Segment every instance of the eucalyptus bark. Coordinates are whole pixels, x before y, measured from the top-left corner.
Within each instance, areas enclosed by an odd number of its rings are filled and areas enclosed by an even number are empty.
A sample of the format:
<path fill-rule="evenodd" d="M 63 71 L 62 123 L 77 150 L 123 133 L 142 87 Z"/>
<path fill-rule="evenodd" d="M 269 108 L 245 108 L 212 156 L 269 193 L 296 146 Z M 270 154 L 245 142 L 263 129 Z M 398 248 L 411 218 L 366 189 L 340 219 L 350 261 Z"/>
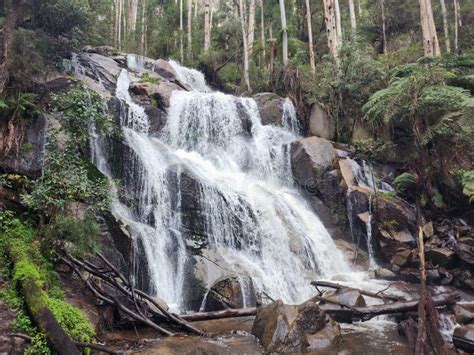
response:
<path fill-rule="evenodd" d="M 143 55 L 146 55 L 146 39 L 147 41 L 146 34 L 147 29 L 146 18 L 146 9 L 147 1 L 145 0 L 143 0 L 142 6 L 141 27 L 141 46 Z"/>
<path fill-rule="evenodd" d="M 287 25 L 286 16 L 285 5 L 284 0 L 279 0 L 280 12 L 281 23 L 283 39 L 282 42 L 283 62 L 284 66 L 288 66 L 288 40 Z"/>
<path fill-rule="evenodd" d="M 386 26 L 385 7 L 385 0 L 381 0 L 381 8 L 382 26 L 383 44 L 383 53 L 386 54 L 387 54 L 388 50 L 387 49 L 387 45 Z"/>
<path fill-rule="evenodd" d="M 204 49 L 205 53 L 209 50 L 210 46 L 210 38 L 211 34 L 210 23 L 210 0 L 204 0 Z"/>
<path fill-rule="evenodd" d="M 445 0 L 440 0 L 441 9 L 443 21 L 443 25 L 445 41 L 446 53 L 450 53 L 451 52 L 451 48 L 449 34 L 449 27 L 448 23 L 447 12 L 445 2 Z"/>
<path fill-rule="evenodd" d="M 183 37 L 184 30 L 183 21 L 183 0 L 179 0 L 180 10 L 180 59 L 181 63 L 184 63 L 184 56 Z"/>
<path fill-rule="evenodd" d="M 253 46 L 255 38 L 255 24 L 256 4 L 256 0 L 251 0 L 249 8 L 248 25 L 248 41 L 249 57 L 251 57 L 253 52 Z"/>
<path fill-rule="evenodd" d="M 355 33 L 357 29 L 357 24 L 355 8 L 354 0 L 349 0 L 349 11 L 350 15 L 351 29 L 353 33 Z"/>
<path fill-rule="evenodd" d="M 311 13 L 310 0 L 306 0 L 306 15 L 308 31 L 308 43 L 309 57 L 311 72 L 313 74 L 315 74 L 315 56 L 313 43 L 312 28 L 312 20 Z"/>
<path fill-rule="evenodd" d="M 436 29 L 434 22 L 431 0 L 419 0 L 420 10 L 420 16 L 422 31 L 423 40 L 424 56 L 440 56 L 440 49 Z"/>
<path fill-rule="evenodd" d="M 260 30 L 261 38 L 261 46 L 262 48 L 260 54 L 260 67 L 265 67 L 266 50 L 265 35 L 265 30 L 264 9 L 264 0 L 259 0 L 259 4 L 261 13 L 260 20 L 260 26 L 261 32 Z"/>
<path fill-rule="evenodd" d="M 324 12 L 324 17 L 326 28 L 326 33 L 328 45 L 329 52 L 336 61 L 337 63 L 339 59 L 339 44 L 338 29 L 336 17 L 336 13 L 335 6 L 336 8 L 335 0 L 323 0 Z"/>
<path fill-rule="evenodd" d="M 241 27 L 242 31 L 243 51 L 243 77 L 246 88 L 250 93 L 251 90 L 249 76 L 249 55 L 248 40 L 246 32 L 245 13 L 246 13 L 245 8 L 244 0 L 239 0 L 239 7 Z"/>
<path fill-rule="evenodd" d="M 188 60 L 190 60 L 192 56 L 192 12 L 193 0 L 187 0 L 187 7 L 188 5 L 187 14 L 187 52 Z"/>
<path fill-rule="evenodd" d="M 339 45 L 339 47 L 342 47 L 343 41 L 342 30 L 341 15 L 340 11 L 339 0 L 334 0 L 335 11 L 336 21 L 337 37 Z"/>
<path fill-rule="evenodd" d="M 459 13 L 459 9 L 458 2 L 457 0 L 453 0 L 454 14 L 455 19 L 454 30 L 454 49 L 455 53 L 458 53 L 459 51 L 459 46 L 458 42 L 459 42 L 458 38 L 460 18 Z"/>

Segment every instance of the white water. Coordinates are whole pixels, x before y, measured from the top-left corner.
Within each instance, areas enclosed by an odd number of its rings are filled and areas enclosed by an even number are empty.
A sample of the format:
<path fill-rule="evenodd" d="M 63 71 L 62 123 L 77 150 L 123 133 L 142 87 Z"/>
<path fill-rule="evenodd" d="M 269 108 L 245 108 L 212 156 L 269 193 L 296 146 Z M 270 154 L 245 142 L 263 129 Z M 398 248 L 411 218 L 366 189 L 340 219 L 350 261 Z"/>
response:
<path fill-rule="evenodd" d="M 204 74 L 196 70 L 185 67 L 173 60 L 169 60 L 169 64 L 173 67 L 177 75 L 177 79 L 184 84 L 185 84 L 195 91 L 206 92 L 210 92 L 211 90 L 207 85 L 205 79 Z"/>
<path fill-rule="evenodd" d="M 316 278 L 327 278 L 351 271 L 319 219 L 293 186 L 289 154 L 289 143 L 297 139 L 298 126 L 295 113 L 290 101 L 286 101 L 282 121 L 284 128 L 261 125 L 257 106 L 254 100 L 209 92 L 201 73 L 178 67 L 187 85 L 196 88 L 193 92 L 176 91 L 172 94 L 167 124 L 158 138 L 149 135 L 149 123 L 144 108 L 134 102 L 129 93 L 130 78 L 126 69 L 121 72 L 117 81 L 116 96 L 122 103 L 120 118 L 124 142 L 131 150 L 126 156 L 122 181 L 113 185 L 111 210 L 126 226 L 137 243 L 141 244 L 145 251 L 151 291 L 166 301 L 174 311 L 186 311 L 185 276 L 192 255 L 187 248 L 192 242 L 183 225 L 182 198 L 193 196 L 197 199 L 203 216 L 209 250 L 226 263 L 225 267 L 230 274 L 245 279 L 251 276 L 256 291 L 261 291 L 290 303 L 302 302 L 315 294 L 308 282 Z M 104 174 L 111 176 L 111 157 L 104 140 L 91 128 L 91 140 L 94 162 Z M 143 70 L 143 64 L 135 57 L 129 57 L 129 63 L 133 70 Z M 122 200 L 123 190 L 136 202 L 131 204 Z M 189 189 L 197 181 L 198 190 Z M 76 72 L 81 75 L 83 69 L 78 65 Z M 242 284 L 244 295 L 248 285 Z"/>

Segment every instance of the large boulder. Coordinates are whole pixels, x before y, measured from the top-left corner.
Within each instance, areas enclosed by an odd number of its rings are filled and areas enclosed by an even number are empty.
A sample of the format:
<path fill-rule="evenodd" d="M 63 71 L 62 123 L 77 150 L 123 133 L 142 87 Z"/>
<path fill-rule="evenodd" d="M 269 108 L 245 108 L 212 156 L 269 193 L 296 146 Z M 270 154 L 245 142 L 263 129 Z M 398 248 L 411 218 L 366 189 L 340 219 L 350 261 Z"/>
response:
<path fill-rule="evenodd" d="M 253 97 L 257 103 L 261 119 L 262 125 L 269 125 L 282 126 L 283 124 L 282 120 L 284 104 L 285 104 L 285 99 L 273 93 L 259 93 Z"/>
<path fill-rule="evenodd" d="M 474 353 L 474 324 L 468 324 L 470 325 L 465 325 L 461 327 L 457 327 L 454 331 L 453 338 L 453 343 L 457 348 L 462 350 L 468 353 Z"/>
<path fill-rule="evenodd" d="M 165 81 L 161 81 L 157 83 L 136 81 L 138 82 L 131 83 L 130 87 L 130 91 L 136 95 L 141 95 L 155 98 L 159 104 L 163 104 L 165 107 L 169 107 L 170 103 L 171 96 L 173 91 L 178 90 L 182 90 L 182 88 L 176 84 L 169 82 Z"/>
<path fill-rule="evenodd" d="M 452 309 L 458 323 L 460 324 L 464 324 L 473 323 L 474 321 L 474 303 L 459 303 L 454 305 Z"/>
<path fill-rule="evenodd" d="M 460 259 L 467 263 L 471 265 L 471 266 L 474 265 L 474 237 L 472 236 L 464 236 L 466 237 L 459 238 L 456 244 L 456 252 Z"/>
<path fill-rule="evenodd" d="M 247 277 L 239 277 L 234 276 L 230 277 L 226 277 L 216 281 L 207 294 L 204 303 L 204 311 L 214 311 L 223 310 L 229 308 L 233 308 L 252 307 L 256 306 L 256 295 L 251 278 Z"/>
<path fill-rule="evenodd" d="M 340 325 L 333 320 L 314 302 L 307 302 L 300 305 L 286 305 L 280 299 L 278 301 L 259 309 L 256 316 L 252 330 L 252 334 L 256 336 L 267 352 L 272 353 L 284 353 L 301 352 L 320 351 L 326 349 L 339 340 L 341 335 Z"/>
<path fill-rule="evenodd" d="M 293 175 L 297 183 L 308 191 L 313 193 L 322 194 L 324 190 L 323 180 L 323 174 L 333 169 L 337 161 L 337 153 L 331 143 L 325 139 L 316 137 L 309 137 L 297 141 L 291 144 L 291 164 Z"/>
<path fill-rule="evenodd" d="M 311 107 L 309 118 L 309 130 L 311 134 L 316 136 L 330 140 L 334 139 L 335 133 L 335 123 L 334 118 L 330 117 L 326 109 L 318 102 L 314 102 Z"/>

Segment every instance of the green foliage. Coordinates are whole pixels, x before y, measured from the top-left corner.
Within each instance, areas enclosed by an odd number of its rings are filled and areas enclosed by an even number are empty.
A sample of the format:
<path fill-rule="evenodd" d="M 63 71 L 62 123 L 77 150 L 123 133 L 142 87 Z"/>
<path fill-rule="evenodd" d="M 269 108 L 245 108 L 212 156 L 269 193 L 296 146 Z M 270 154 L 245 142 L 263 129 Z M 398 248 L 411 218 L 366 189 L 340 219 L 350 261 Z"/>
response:
<path fill-rule="evenodd" d="M 116 132 L 116 128 L 111 118 L 107 113 L 104 108 L 101 97 L 95 92 L 86 88 L 82 85 L 78 85 L 64 94 L 58 95 L 54 97 L 54 109 L 62 114 L 61 119 L 61 123 L 72 144 L 79 145 L 80 149 L 85 149 L 89 140 L 89 131 L 92 125 L 103 135 L 110 135 Z"/>
<path fill-rule="evenodd" d="M 8 118 L 14 117 L 17 118 L 30 119 L 36 116 L 37 112 L 37 104 L 38 98 L 36 94 L 26 92 L 24 93 L 20 92 L 15 94 L 10 95 L 6 95 L 0 96 L 0 107 L 1 115 Z"/>
<path fill-rule="evenodd" d="M 140 76 L 140 80 L 139 81 L 140 83 L 144 83 L 159 84 L 160 82 L 160 78 L 156 76 L 151 76 L 147 71 Z"/>
<path fill-rule="evenodd" d="M 68 208 L 73 201 L 87 201 L 91 210 L 100 210 L 105 208 L 108 204 L 108 181 L 104 176 L 94 179 L 89 178 L 88 174 L 87 165 L 82 158 L 69 150 L 61 151 L 54 147 L 47 155 L 43 176 L 32 184 L 32 190 L 30 194 L 23 195 L 23 199 L 24 203 L 34 210 L 40 212 L 49 217 L 53 217 L 57 214 L 68 212 Z"/>
<path fill-rule="evenodd" d="M 412 192 L 416 187 L 417 180 L 416 178 L 413 174 L 406 172 L 404 172 L 398 176 L 394 179 L 393 184 L 396 189 L 400 194 L 404 194 L 411 190 Z"/>
<path fill-rule="evenodd" d="M 474 170 L 470 170 L 463 173 L 462 176 L 463 192 L 469 199 L 470 203 L 474 203 Z"/>
<path fill-rule="evenodd" d="M 100 234 L 100 226 L 92 216 L 88 214 L 83 219 L 79 219 L 70 215 L 66 215 L 60 214 L 53 219 L 45 228 L 43 231 L 43 244 L 47 243 L 52 244 L 56 241 L 61 241 L 64 243 L 64 247 L 69 253 L 81 256 L 99 251 L 99 245 L 98 238 Z"/>
<path fill-rule="evenodd" d="M 47 304 L 62 328 L 76 341 L 87 342 L 93 342 L 95 335 L 94 329 L 82 311 L 64 301 L 58 299 L 48 298 Z"/>

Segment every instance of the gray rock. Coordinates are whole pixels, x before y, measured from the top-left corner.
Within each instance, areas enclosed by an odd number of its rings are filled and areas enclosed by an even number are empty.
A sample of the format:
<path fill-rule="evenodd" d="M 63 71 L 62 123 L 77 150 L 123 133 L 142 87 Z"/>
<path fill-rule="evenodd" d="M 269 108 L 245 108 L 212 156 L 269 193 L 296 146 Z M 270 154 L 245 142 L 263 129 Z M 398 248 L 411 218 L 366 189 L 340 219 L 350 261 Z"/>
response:
<path fill-rule="evenodd" d="M 285 99 L 273 93 L 259 93 L 253 97 L 257 103 L 259 111 L 261 117 L 261 121 L 263 125 L 269 125 L 282 126 L 283 104 L 284 106 Z"/>
<path fill-rule="evenodd" d="M 302 139 L 291 144 L 291 164 L 293 175 L 298 184 L 310 192 L 317 192 L 321 193 L 324 191 L 322 178 L 324 173 L 332 169 L 335 165 L 337 161 L 337 155 L 336 151 L 330 142 L 322 138 L 314 137 L 310 137 Z"/>
<path fill-rule="evenodd" d="M 325 108 L 318 102 L 314 102 L 311 107 L 311 111 L 309 117 L 309 129 L 311 134 L 316 136 L 330 140 L 334 139 L 335 133 L 335 123 L 333 118 L 329 116 Z"/>
<path fill-rule="evenodd" d="M 130 91 L 136 95 L 142 95 L 152 97 L 156 99 L 166 107 L 169 107 L 171 97 L 173 90 L 183 90 L 180 86 L 170 82 L 163 81 L 158 84 L 146 82 L 135 82 L 130 85 Z"/>
<path fill-rule="evenodd" d="M 458 323 L 461 324 L 465 324 L 469 323 L 474 322 L 474 303 L 458 303 L 454 305 L 452 309 Z"/>
<path fill-rule="evenodd" d="M 431 261 L 433 265 L 443 266 L 447 266 L 452 263 L 453 260 L 455 256 L 455 252 L 452 250 L 448 248 L 439 247 L 433 247 L 426 251 L 426 258 Z"/>
<path fill-rule="evenodd" d="M 286 305 L 280 300 L 277 301 L 258 310 L 252 330 L 252 334 L 256 336 L 267 352 L 272 353 L 282 353 L 301 352 L 318 351 L 326 349 L 339 340 L 341 335 L 340 325 L 333 321 L 315 302 L 307 302 L 300 305 Z"/>
<path fill-rule="evenodd" d="M 245 299 L 249 301 L 245 306 L 250 307 L 256 307 L 256 296 L 252 281 L 250 277 L 239 277 L 234 276 L 222 278 L 215 282 L 207 294 L 204 303 L 204 311 L 217 311 L 229 308 L 243 308 Z"/>
<path fill-rule="evenodd" d="M 397 275 L 393 272 L 390 270 L 383 268 L 379 268 L 375 270 L 374 271 L 374 275 L 376 279 L 395 280 L 397 277 Z"/>
<path fill-rule="evenodd" d="M 454 332 L 453 337 L 453 343 L 457 348 L 462 350 L 468 353 L 474 353 L 474 324 L 468 324 L 470 325 L 465 325 L 461 327 L 457 327 Z"/>

